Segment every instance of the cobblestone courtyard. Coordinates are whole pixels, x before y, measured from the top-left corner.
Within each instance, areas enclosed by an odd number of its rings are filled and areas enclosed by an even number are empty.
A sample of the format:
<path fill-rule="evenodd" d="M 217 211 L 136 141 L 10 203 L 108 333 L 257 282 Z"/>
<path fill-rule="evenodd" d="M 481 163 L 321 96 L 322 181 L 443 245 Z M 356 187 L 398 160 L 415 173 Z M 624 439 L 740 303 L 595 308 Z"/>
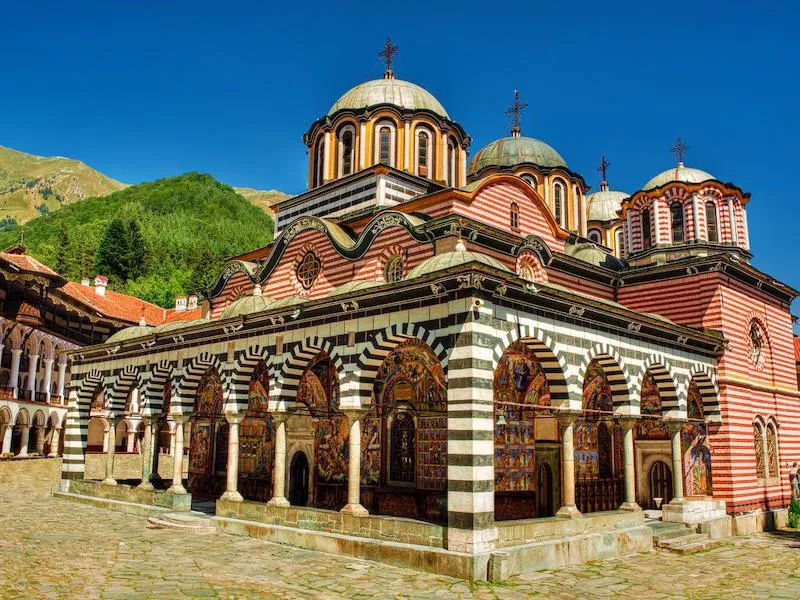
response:
<path fill-rule="evenodd" d="M 256 540 L 220 534 L 198 535 L 145 528 L 145 519 L 49 497 L 50 481 L 23 477 L 13 482 L 0 481 L 0 598 L 68 597 L 73 598 L 166 598 L 189 597 L 252 598 L 516 598 L 539 595 L 550 598 L 800 598 L 800 535 L 761 535 L 689 557 L 653 553 L 518 577 L 504 585 L 478 584 L 363 561 L 290 548 Z"/>

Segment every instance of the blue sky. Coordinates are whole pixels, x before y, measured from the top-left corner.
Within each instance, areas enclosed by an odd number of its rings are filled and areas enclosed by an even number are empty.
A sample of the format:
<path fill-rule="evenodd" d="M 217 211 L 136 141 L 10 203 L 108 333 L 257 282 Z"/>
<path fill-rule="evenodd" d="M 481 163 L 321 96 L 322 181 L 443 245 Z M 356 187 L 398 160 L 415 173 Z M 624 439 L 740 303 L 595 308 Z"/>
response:
<path fill-rule="evenodd" d="M 690 146 L 687 163 L 752 192 L 749 215 L 755 266 L 800 289 L 798 221 L 794 195 L 800 134 L 797 113 L 800 10 L 795 3 L 721 2 L 609 2 L 429 3 L 294 2 L 287 6 L 258 2 L 77 2 L 5 3 L 0 53 L 4 58 L 0 80 L 0 144 L 38 154 L 73 156 L 123 182 L 134 183 L 193 170 L 209 172 L 226 183 L 296 193 L 304 189 L 307 162 L 301 135 L 348 87 L 383 74 L 377 55 L 388 34 L 400 47 L 395 73 L 430 90 L 473 137 L 472 152 L 509 129 L 503 113 L 516 87 L 530 106 L 523 119 L 523 133 L 547 141 L 596 189 L 600 154 L 608 156 L 611 187 L 631 192 L 674 162 L 668 150 L 678 135 Z"/>

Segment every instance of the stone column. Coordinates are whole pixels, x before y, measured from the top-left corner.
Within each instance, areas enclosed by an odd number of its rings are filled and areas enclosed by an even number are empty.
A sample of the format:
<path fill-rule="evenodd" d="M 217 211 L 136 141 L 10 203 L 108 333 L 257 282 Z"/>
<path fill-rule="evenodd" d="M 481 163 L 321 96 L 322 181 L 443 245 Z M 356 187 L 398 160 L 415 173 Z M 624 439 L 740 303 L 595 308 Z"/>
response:
<path fill-rule="evenodd" d="M 574 425 L 577 419 L 577 415 L 573 413 L 562 413 L 558 415 L 558 420 L 561 427 L 561 479 L 562 505 L 555 516 L 566 518 L 576 518 L 582 516 L 576 505 L 575 492 L 574 445 L 573 441 Z"/>
<path fill-rule="evenodd" d="M 109 428 L 107 438 L 107 448 L 106 453 L 107 457 L 106 464 L 106 472 L 105 479 L 101 482 L 106 485 L 116 486 L 117 482 L 114 477 L 114 463 L 116 443 L 116 428 L 121 419 L 119 418 L 108 418 Z"/>
<path fill-rule="evenodd" d="M 30 393 L 29 396 L 31 400 L 35 400 L 37 376 L 38 374 L 38 364 L 39 354 L 29 355 L 29 359 L 28 384 L 27 388 Z"/>
<path fill-rule="evenodd" d="M 45 426 L 36 426 L 36 433 L 37 436 L 36 441 L 36 453 L 41 456 L 44 454 L 45 432 Z"/>
<path fill-rule="evenodd" d="M 104 430 L 103 445 L 103 452 L 107 452 L 109 444 L 109 429 L 108 424 L 106 421 L 106 426 Z"/>
<path fill-rule="evenodd" d="M 60 427 L 54 427 L 52 431 L 50 450 L 48 457 L 57 457 L 58 455 L 60 441 L 61 429 Z"/>
<path fill-rule="evenodd" d="M 653 217 L 653 228 L 651 236 L 651 246 L 657 246 L 660 242 L 660 217 L 659 213 L 660 209 L 660 203 L 658 198 L 654 198 L 652 204 L 652 209 L 651 213 Z"/>
<path fill-rule="evenodd" d="M 153 490 L 152 476 L 154 470 L 154 453 L 155 443 L 154 428 L 156 420 L 152 417 L 144 416 L 143 421 L 145 426 L 144 431 L 144 436 L 140 450 L 142 455 L 142 475 L 140 484 L 136 487 L 146 490 Z"/>
<path fill-rule="evenodd" d="M 243 414 L 233 413 L 226 413 L 226 418 L 228 422 L 228 444 L 226 490 L 220 499 L 230 501 L 239 502 L 243 502 L 243 497 L 238 491 L 239 440 L 239 426 L 243 418 Z"/>
<path fill-rule="evenodd" d="M 182 483 L 183 462 L 184 454 L 184 427 L 187 417 L 180 415 L 173 415 L 173 419 L 175 423 L 174 440 L 173 467 L 173 482 L 168 491 L 177 494 L 185 494 L 188 493 Z"/>
<path fill-rule="evenodd" d="M 132 427 L 127 431 L 126 450 L 129 453 L 133 453 L 135 445 L 135 439 L 137 434 L 137 430 Z"/>
<path fill-rule="evenodd" d="M 289 417 L 288 413 L 283 413 L 277 412 L 273 414 L 273 420 L 276 426 L 275 445 L 275 461 L 273 475 L 273 497 L 269 500 L 268 505 L 274 506 L 287 507 L 290 505 L 285 495 L 285 481 L 287 444 L 286 443 L 286 422 Z"/>
<path fill-rule="evenodd" d="M 684 501 L 682 456 L 681 447 L 681 430 L 683 423 L 682 421 L 673 421 L 668 424 L 671 439 L 672 461 L 673 495 L 672 503 L 680 503 Z"/>
<path fill-rule="evenodd" d="M 21 425 L 21 437 L 20 450 L 17 456 L 28 456 L 28 449 L 30 430 L 30 425 Z"/>
<path fill-rule="evenodd" d="M 46 395 L 46 399 L 49 403 L 51 394 L 50 390 L 52 378 L 52 372 L 54 360 L 53 358 L 47 358 L 43 360 L 45 369 L 44 372 L 44 376 L 43 387 Z"/>
<path fill-rule="evenodd" d="M 361 428 L 360 423 L 368 411 L 364 409 L 342 409 L 344 413 L 347 417 L 350 425 L 349 436 L 349 463 L 348 486 L 348 502 L 346 506 L 342 508 L 340 512 L 354 515 L 355 516 L 364 516 L 370 513 L 360 503 L 361 447 Z"/>
<path fill-rule="evenodd" d="M 623 419 L 620 423 L 622 428 L 623 440 L 623 454 L 625 494 L 624 501 L 620 507 L 620 510 L 635 511 L 640 511 L 641 507 L 636 502 L 635 472 L 634 465 L 634 448 L 633 431 L 636 421 L 635 419 Z"/>
<path fill-rule="evenodd" d="M 18 390 L 19 376 L 19 370 L 22 352 L 22 349 L 12 349 L 11 352 L 12 357 L 11 370 L 9 381 L 9 386 L 14 389 L 14 397 L 19 398 Z"/>
<path fill-rule="evenodd" d="M 64 391 L 66 375 L 66 370 L 67 364 L 66 359 L 58 363 L 58 371 L 57 386 L 56 395 L 63 399 L 64 397 Z"/>
<path fill-rule="evenodd" d="M 13 424 L 9 423 L 6 427 L 3 435 L 2 444 L 2 449 L 0 450 L 0 454 L 6 454 L 10 453 L 12 436 L 13 432 Z"/>

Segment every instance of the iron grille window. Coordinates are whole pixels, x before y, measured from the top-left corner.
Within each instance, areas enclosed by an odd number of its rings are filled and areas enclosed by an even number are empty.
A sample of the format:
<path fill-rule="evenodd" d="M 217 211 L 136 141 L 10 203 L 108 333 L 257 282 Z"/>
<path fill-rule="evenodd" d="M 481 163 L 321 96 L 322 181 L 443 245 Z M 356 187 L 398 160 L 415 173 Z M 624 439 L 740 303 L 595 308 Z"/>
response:
<path fill-rule="evenodd" d="M 395 482 L 408 483 L 414 483 L 416 462 L 415 447 L 415 424 L 410 414 L 403 412 L 396 414 L 391 426 L 391 444 L 390 479 Z"/>

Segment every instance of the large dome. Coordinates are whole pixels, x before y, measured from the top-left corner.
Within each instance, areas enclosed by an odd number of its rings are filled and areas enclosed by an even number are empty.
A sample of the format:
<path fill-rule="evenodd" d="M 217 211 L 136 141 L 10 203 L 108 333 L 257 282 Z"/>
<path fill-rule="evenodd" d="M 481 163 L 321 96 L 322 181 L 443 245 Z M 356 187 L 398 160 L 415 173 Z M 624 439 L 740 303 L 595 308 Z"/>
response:
<path fill-rule="evenodd" d="M 677 167 L 664 171 L 653 178 L 644 185 L 643 190 L 649 190 L 657 188 L 671 182 L 699 183 L 716 179 L 714 176 L 702 170 L 684 167 L 683 163 L 679 163 Z"/>
<path fill-rule="evenodd" d="M 375 106 L 388 104 L 409 110 L 427 110 L 449 120 L 449 116 L 439 101 L 429 92 L 417 85 L 406 81 L 390 78 L 385 78 L 365 82 L 354 87 L 341 96 L 333 105 L 329 111 L 328 115 L 347 109 L 356 110 Z"/>
<path fill-rule="evenodd" d="M 544 142 L 533 138 L 520 136 L 512 136 L 498 139 L 488 144 L 476 153 L 467 166 L 467 174 L 474 174 L 489 166 L 511 167 L 525 163 L 531 163 L 543 167 L 567 167 L 567 163 L 556 150 Z"/>
<path fill-rule="evenodd" d="M 600 222 L 614 221 L 619 219 L 617 212 L 621 209 L 622 201 L 629 197 L 629 194 L 622 192 L 606 190 L 602 190 L 592 194 L 587 197 L 587 213 L 588 221 L 602 221 Z"/>

